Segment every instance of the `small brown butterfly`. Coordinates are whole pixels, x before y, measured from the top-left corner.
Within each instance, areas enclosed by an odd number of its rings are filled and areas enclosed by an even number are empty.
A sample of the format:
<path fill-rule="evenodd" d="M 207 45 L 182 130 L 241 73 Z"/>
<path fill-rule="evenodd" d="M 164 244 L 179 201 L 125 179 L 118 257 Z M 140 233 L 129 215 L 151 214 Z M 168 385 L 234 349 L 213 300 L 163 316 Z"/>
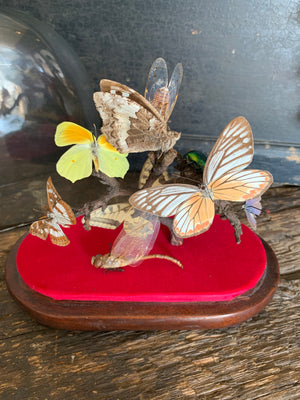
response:
<path fill-rule="evenodd" d="M 69 240 L 61 228 L 60 225 L 65 227 L 76 224 L 76 219 L 72 210 L 70 206 L 62 200 L 60 196 L 53 185 L 51 177 L 49 177 L 46 184 L 49 212 L 48 210 L 47 215 L 38 221 L 34 222 L 30 227 L 30 233 L 44 240 L 50 235 L 51 242 L 56 245 L 61 246 L 67 246 L 70 242 Z"/>
<path fill-rule="evenodd" d="M 108 142 L 112 144 L 120 153 L 127 153 L 160 150 L 164 152 L 172 148 L 180 137 L 180 133 L 170 130 L 167 124 L 168 119 L 176 102 L 182 75 L 182 67 L 173 75 L 168 86 L 166 64 L 160 63 L 164 66 L 157 71 L 164 69 L 164 74 L 159 73 L 158 77 L 154 72 L 158 69 L 155 61 L 150 70 L 148 81 L 145 93 L 149 101 L 134 90 L 117 82 L 104 79 L 100 83 L 101 92 L 94 93 L 94 101 L 97 109 L 103 121 L 102 132 L 105 136 Z M 157 85 L 153 82 L 159 78 Z"/>

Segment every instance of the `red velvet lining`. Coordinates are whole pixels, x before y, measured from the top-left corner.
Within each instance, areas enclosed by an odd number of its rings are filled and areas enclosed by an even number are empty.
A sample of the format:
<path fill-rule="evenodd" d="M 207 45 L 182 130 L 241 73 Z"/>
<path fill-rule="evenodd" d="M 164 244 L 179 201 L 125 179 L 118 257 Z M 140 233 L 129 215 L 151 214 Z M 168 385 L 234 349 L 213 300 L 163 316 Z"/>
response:
<path fill-rule="evenodd" d="M 169 261 L 158 259 L 147 260 L 136 267 L 125 266 L 123 271 L 106 271 L 94 268 L 90 261 L 92 256 L 100 253 L 105 254 L 109 252 L 110 245 L 121 229 L 109 230 L 93 227 L 90 232 L 85 231 L 79 218 L 76 225 L 64 230 L 71 242 L 69 246 L 59 247 L 52 244 L 49 238 L 45 241 L 29 234 L 22 242 L 17 255 L 17 267 L 24 281 L 31 289 L 57 300 L 124 301 L 220 301 L 231 300 L 236 296 L 254 287 L 262 275 L 266 266 L 266 255 L 261 241 L 250 229 L 243 225 L 243 232 L 240 244 L 236 244 L 233 229 L 229 222 L 221 220 L 217 215 L 210 229 L 197 237 L 186 239 L 183 245 L 178 247 L 173 246 L 168 242 L 169 230 L 162 226 L 155 244 L 150 254 L 167 254 L 180 260 L 184 266 L 184 270 Z"/>

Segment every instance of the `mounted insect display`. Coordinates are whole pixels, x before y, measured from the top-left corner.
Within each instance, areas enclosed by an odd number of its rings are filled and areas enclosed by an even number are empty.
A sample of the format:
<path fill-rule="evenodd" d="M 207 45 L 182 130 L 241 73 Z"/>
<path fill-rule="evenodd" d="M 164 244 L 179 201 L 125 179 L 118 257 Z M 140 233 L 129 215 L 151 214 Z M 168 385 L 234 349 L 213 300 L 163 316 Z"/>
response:
<path fill-rule="evenodd" d="M 106 193 L 74 210 L 61 199 L 54 187 L 50 177 L 47 182 L 48 212 L 46 217 L 32 224 L 28 235 L 16 246 L 16 254 L 12 255 L 7 277 L 8 285 L 14 296 L 24 305 L 24 298 L 31 299 L 25 306 L 38 320 L 49 325 L 71 329 L 173 329 L 212 328 L 228 326 L 246 320 L 261 310 L 272 299 L 278 280 L 278 266 L 276 258 L 270 247 L 253 232 L 262 210 L 262 197 L 274 180 L 268 171 L 248 169 L 254 154 L 253 134 L 249 122 L 241 115 L 229 122 L 217 140 L 208 156 L 199 149 L 193 149 L 182 155 L 174 148 L 182 134 L 169 128 L 168 121 L 175 107 L 183 75 L 183 66 L 178 62 L 169 80 L 167 65 L 164 59 L 158 58 L 153 62 L 148 75 L 144 96 L 121 83 L 105 79 L 100 80 L 100 91 L 93 94 L 94 103 L 103 121 L 100 133 L 96 128 L 94 133 L 67 120 L 56 127 L 55 142 L 57 146 L 72 146 L 58 159 L 56 167 L 57 173 L 72 183 L 91 176 L 96 177 L 95 184 L 105 184 Z M 127 158 L 128 153 L 148 152 L 138 178 L 132 178 Z M 250 226 L 243 225 L 240 220 L 242 212 Z M 134 179 L 134 189 L 128 184 Z"/>

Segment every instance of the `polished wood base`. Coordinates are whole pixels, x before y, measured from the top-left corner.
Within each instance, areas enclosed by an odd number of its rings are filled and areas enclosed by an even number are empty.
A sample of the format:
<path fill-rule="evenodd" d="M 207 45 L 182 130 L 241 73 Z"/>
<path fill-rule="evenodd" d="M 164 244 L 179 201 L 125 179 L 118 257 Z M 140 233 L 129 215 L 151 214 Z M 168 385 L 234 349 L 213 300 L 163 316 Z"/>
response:
<path fill-rule="evenodd" d="M 276 257 L 270 246 L 262 240 L 267 256 L 267 267 L 261 279 L 254 288 L 230 301 L 218 302 L 153 302 L 69 301 L 57 301 L 31 290 L 23 281 L 17 269 L 16 262 L 16 255 L 23 238 L 21 238 L 14 246 L 8 258 L 6 268 L 6 280 L 8 288 L 13 297 L 21 304 L 30 315 L 44 325 L 69 330 L 141 330 L 174 329 L 205 329 L 220 328 L 238 324 L 250 318 L 258 313 L 270 302 L 277 286 L 279 278 L 279 269 Z"/>

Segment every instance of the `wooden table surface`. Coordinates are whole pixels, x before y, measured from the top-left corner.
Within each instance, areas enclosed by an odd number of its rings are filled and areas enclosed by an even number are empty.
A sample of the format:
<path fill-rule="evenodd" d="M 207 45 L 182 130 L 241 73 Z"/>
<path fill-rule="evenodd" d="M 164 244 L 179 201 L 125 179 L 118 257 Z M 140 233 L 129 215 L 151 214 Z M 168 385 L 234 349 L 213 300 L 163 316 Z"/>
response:
<path fill-rule="evenodd" d="M 17 194 L 7 190 L 2 196 L 6 205 L 4 219 L 8 220 L 10 215 L 15 222 L 15 228 L 0 233 L 1 253 L 0 317 L 1 321 L 0 340 L 0 399 L 60 400 L 73 399 L 156 399 L 224 399 L 255 400 L 300 399 L 300 192 L 299 187 L 285 186 L 271 189 L 265 194 L 263 204 L 270 212 L 259 219 L 257 232 L 271 245 L 277 256 L 280 265 L 281 277 L 278 289 L 271 303 L 258 315 L 238 326 L 216 330 L 209 330 L 136 332 L 132 331 L 92 332 L 71 332 L 48 328 L 31 319 L 12 298 L 5 285 L 5 264 L 8 253 L 17 239 L 27 231 L 29 227 L 17 227 L 22 222 L 16 215 L 21 213 L 25 222 L 28 217 L 23 207 L 9 214 L 9 203 L 14 211 L 22 193 L 27 207 L 34 208 L 34 202 L 26 203 L 29 186 L 24 185 Z M 30 191 L 44 189 L 44 183 L 36 182 L 31 184 Z"/>

